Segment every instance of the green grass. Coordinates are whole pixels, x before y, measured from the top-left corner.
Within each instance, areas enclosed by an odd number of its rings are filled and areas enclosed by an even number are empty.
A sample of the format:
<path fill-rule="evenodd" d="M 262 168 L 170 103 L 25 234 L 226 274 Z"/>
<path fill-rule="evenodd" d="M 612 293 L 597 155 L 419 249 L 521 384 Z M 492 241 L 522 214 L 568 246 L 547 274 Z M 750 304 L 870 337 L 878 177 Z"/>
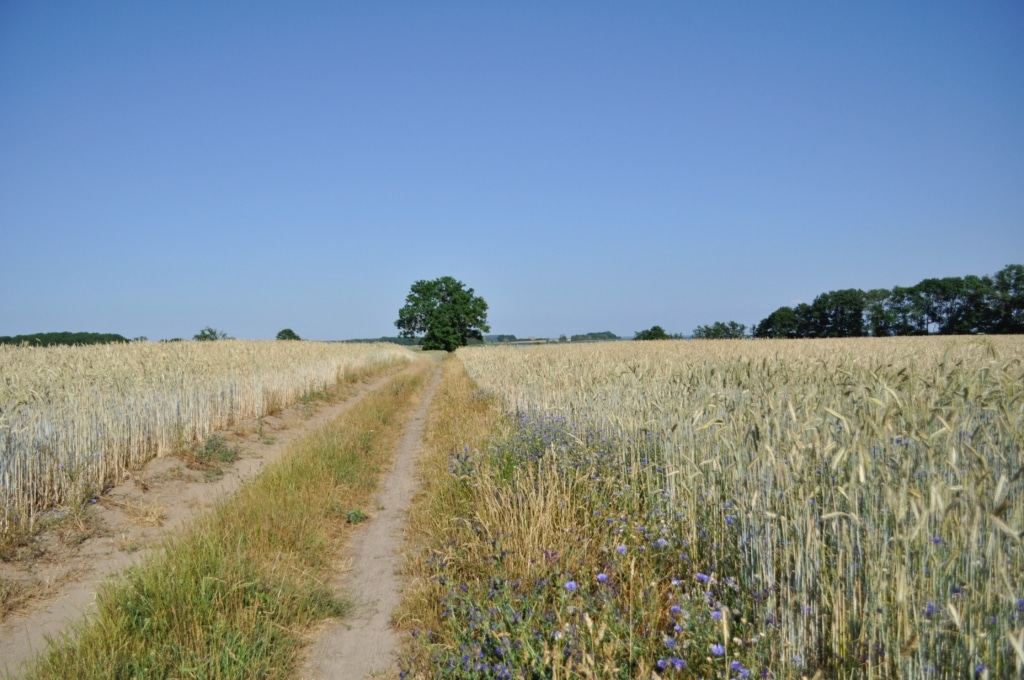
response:
<path fill-rule="evenodd" d="M 52 645 L 51 651 L 37 661 L 27 678 L 286 678 L 291 674 L 301 649 L 304 632 L 321 619 L 342 615 L 351 607 L 324 584 L 346 530 L 346 518 L 338 515 L 336 507 L 359 507 L 367 502 L 389 460 L 407 414 L 420 393 L 429 365 L 418 362 L 362 401 L 341 418 L 296 443 L 288 455 L 182 535 L 169 541 L 158 554 L 104 587 L 97 597 L 97 611 Z"/>

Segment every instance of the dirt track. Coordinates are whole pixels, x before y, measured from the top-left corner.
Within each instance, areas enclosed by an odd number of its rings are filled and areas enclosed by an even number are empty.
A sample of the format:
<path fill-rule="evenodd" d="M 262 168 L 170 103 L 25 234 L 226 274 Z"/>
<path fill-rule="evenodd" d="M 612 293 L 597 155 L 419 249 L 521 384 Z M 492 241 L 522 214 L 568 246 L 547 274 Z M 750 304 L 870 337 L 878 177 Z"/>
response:
<path fill-rule="evenodd" d="M 338 565 L 334 586 L 339 594 L 354 599 L 356 610 L 342 620 L 332 621 L 322 629 L 310 649 L 298 676 L 306 680 L 324 680 L 361 679 L 370 675 L 396 677 L 395 656 L 400 641 L 390 625 L 392 612 L 399 603 L 402 589 L 397 570 L 401 555 L 401 530 L 405 524 L 407 511 L 418 485 L 415 470 L 415 460 L 420 448 L 428 408 L 440 382 L 441 372 L 437 368 L 398 445 L 393 466 L 382 486 L 375 503 L 376 513 L 352 538 L 343 563 Z"/>

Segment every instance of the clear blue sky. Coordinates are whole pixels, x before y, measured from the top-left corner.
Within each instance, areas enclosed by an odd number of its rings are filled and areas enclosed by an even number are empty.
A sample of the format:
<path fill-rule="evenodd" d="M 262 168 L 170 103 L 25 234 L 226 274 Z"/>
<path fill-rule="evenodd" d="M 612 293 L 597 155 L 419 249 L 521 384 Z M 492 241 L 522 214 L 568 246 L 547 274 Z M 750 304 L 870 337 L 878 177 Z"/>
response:
<path fill-rule="evenodd" d="M 751 326 L 775 309 L 833 289 L 908 286 L 928 277 L 990 274 L 1024 259 L 1024 8 L 1021 2 L 94 2 L 0 1 L 0 335 L 60 330 L 110 332 L 153 339 L 192 335 L 208 325 L 242 338 L 271 338 L 285 326 L 312 340 L 394 335 L 394 321 L 412 282 L 450 274 L 488 300 L 492 332 L 549 337 L 607 330 L 626 336 L 655 324 L 688 335 L 696 325 L 732 319 Z"/>

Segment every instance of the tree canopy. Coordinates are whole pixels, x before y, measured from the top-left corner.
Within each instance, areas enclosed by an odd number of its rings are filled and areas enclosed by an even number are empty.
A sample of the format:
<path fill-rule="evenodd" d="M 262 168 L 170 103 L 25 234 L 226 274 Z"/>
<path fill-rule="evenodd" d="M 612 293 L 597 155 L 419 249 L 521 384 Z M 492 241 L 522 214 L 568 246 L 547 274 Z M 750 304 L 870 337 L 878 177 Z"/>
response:
<path fill-rule="evenodd" d="M 208 326 L 201 330 L 200 332 L 193 336 L 193 339 L 199 341 L 214 341 L 218 340 L 231 339 L 226 332 L 218 330 Z"/>
<path fill-rule="evenodd" d="M 276 337 L 277 340 L 301 340 L 300 336 L 293 331 L 293 330 L 289 328 L 285 328 L 278 333 Z"/>
<path fill-rule="evenodd" d="M 120 334 L 112 333 L 77 332 L 66 332 L 49 332 L 26 335 L 6 336 L 0 336 L 0 344 L 10 344 L 17 345 L 26 344 L 32 346 L 77 345 L 83 345 L 117 343 L 126 343 L 130 341 Z"/>
<path fill-rule="evenodd" d="M 487 320 L 488 305 L 482 297 L 477 296 L 472 288 L 466 288 L 463 283 L 448 275 L 434 280 L 419 280 L 413 283 L 404 305 L 399 311 L 399 318 L 395 323 L 402 337 L 416 338 L 422 335 L 421 346 L 425 349 L 440 349 L 451 352 L 459 347 L 467 345 L 470 339 L 483 340 L 483 333 L 490 330 Z"/>
<path fill-rule="evenodd" d="M 669 334 L 659 325 L 654 325 L 649 329 L 636 332 L 635 335 L 634 340 L 652 340 L 675 339 L 680 339 L 682 336 L 678 334 Z"/>
<path fill-rule="evenodd" d="M 695 339 L 737 339 L 746 337 L 746 326 L 735 321 L 723 322 L 718 321 L 710 325 L 702 325 L 697 327 L 693 332 L 692 337 Z"/>
<path fill-rule="evenodd" d="M 793 307 L 779 307 L 753 329 L 757 337 L 780 338 L 803 338 L 988 333 L 996 334 L 1024 333 L 1024 265 L 1008 265 L 993 276 L 968 276 L 925 279 L 913 286 L 870 290 L 848 289 L 821 293 L 811 304 L 801 303 Z"/>

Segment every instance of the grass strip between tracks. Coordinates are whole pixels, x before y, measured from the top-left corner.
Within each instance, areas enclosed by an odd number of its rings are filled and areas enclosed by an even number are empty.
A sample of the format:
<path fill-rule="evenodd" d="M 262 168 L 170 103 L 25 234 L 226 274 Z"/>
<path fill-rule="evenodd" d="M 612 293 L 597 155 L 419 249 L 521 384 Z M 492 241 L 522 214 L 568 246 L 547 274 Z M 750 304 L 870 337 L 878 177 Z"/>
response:
<path fill-rule="evenodd" d="M 154 556 L 101 589 L 97 597 L 97 611 L 60 639 L 30 670 L 28 678 L 285 678 L 294 670 L 305 632 L 320 619 L 343 615 L 351 605 L 335 596 L 326 584 L 329 569 L 346 532 L 349 518 L 361 518 L 383 473 L 389 465 L 404 424 L 423 387 L 431 367 L 428 362 L 417 362 L 360 402 L 335 421 L 296 442 L 289 454 L 169 543 Z"/>

